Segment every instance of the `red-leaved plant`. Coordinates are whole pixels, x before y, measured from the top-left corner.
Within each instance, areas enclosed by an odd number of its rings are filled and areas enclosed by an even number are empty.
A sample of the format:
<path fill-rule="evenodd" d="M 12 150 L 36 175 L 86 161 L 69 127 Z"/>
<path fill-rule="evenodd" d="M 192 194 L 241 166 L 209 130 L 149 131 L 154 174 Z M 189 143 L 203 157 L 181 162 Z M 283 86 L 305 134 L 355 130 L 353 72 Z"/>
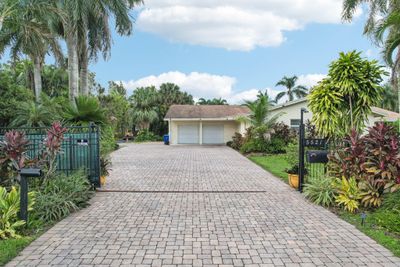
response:
<path fill-rule="evenodd" d="M 347 179 L 354 177 L 358 180 L 365 178 L 363 165 L 366 161 L 366 157 L 365 144 L 363 138 L 354 130 L 352 130 L 350 135 L 346 137 L 343 141 L 342 147 L 340 147 L 329 155 L 329 170 L 330 174 L 334 177 L 344 177 Z"/>
<path fill-rule="evenodd" d="M 0 150 L 4 156 L 0 160 L 0 164 L 10 160 L 14 168 L 17 170 L 21 169 L 24 166 L 26 158 L 25 154 L 27 149 L 29 142 L 26 138 L 25 133 L 13 130 L 5 133 L 4 139 L 0 144 Z"/>
<path fill-rule="evenodd" d="M 62 126 L 60 122 L 54 122 L 50 128 L 47 132 L 47 136 L 44 140 L 44 150 L 42 155 L 41 162 L 45 162 L 44 167 L 46 168 L 45 173 L 45 178 L 47 178 L 55 172 L 56 168 L 56 162 L 57 156 L 61 151 L 61 146 L 64 139 L 64 133 L 68 130 Z"/>
<path fill-rule="evenodd" d="M 366 163 L 362 166 L 366 169 L 367 176 L 375 180 L 375 182 L 382 190 L 387 189 L 391 191 L 397 190 L 399 188 L 400 180 L 400 169 L 399 146 L 399 139 L 393 127 L 382 122 L 379 122 L 369 129 L 368 134 L 364 136 L 365 148 L 367 156 Z"/>

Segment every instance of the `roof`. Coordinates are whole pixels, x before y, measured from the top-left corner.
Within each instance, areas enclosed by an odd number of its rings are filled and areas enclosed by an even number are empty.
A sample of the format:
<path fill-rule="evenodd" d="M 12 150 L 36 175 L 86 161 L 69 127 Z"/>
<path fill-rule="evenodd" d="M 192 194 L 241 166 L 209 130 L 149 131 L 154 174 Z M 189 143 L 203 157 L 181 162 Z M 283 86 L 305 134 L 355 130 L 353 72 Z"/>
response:
<path fill-rule="evenodd" d="M 392 121 L 400 119 L 400 114 L 392 111 L 377 107 L 371 107 L 371 110 L 374 115 L 378 117 L 381 117 L 389 121 Z M 271 107 L 270 111 L 282 109 L 283 108 L 301 103 L 307 102 L 307 98 L 302 98 L 287 102 Z"/>
<path fill-rule="evenodd" d="M 386 119 L 390 121 L 395 120 L 396 120 L 400 119 L 400 114 L 392 111 L 387 110 L 382 108 L 376 107 L 372 107 L 371 109 L 373 113 L 380 116 L 380 117 L 384 117 Z"/>
<path fill-rule="evenodd" d="M 165 117 L 166 118 L 188 118 L 194 119 L 199 118 L 224 118 L 237 117 L 245 115 L 249 115 L 250 111 L 247 107 L 243 106 L 235 105 L 171 105 Z"/>

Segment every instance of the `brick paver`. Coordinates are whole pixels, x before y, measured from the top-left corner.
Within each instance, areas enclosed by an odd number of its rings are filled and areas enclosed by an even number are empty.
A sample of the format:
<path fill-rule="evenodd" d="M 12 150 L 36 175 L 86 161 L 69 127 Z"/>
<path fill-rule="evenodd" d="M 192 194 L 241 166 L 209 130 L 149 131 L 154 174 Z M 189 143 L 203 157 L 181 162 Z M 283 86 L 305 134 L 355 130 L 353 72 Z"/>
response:
<path fill-rule="evenodd" d="M 295 191 L 236 152 L 226 147 L 165 146 L 144 144 L 126 146 L 113 154 L 113 170 L 105 189 L 115 191 L 120 190 L 127 191 L 132 190 L 145 192 L 98 192 L 94 198 L 91 206 L 68 217 L 56 225 L 27 247 L 9 266 L 239 266 L 400 266 L 400 260 L 383 247 L 325 209 L 310 203 Z"/>

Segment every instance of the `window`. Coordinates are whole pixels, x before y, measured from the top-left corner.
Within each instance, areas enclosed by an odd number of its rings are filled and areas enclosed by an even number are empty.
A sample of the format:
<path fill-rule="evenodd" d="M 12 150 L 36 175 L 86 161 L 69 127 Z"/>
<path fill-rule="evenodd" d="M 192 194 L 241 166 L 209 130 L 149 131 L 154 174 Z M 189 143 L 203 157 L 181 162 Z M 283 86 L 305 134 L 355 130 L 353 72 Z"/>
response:
<path fill-rule="evenodd" d="M 290 122 L 290 127 L 294 129 L 298 129 L 300 126 L 300 119 L 291 119 Z"/>

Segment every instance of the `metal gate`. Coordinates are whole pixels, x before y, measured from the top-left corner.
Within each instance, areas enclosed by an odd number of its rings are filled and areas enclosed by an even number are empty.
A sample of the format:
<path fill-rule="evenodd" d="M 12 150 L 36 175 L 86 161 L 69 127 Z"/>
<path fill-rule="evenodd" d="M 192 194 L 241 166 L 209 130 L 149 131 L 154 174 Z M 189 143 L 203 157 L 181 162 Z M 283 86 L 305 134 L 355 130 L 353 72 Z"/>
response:
<path fill-rule="evenodd" d="M 61 152 L 57 157 L 57 170 L 68 175 L 75 171 L 83 169 L 87 174 L 92 184 L 98 188 L 100 185 L 100 134 L 99 127 L 93 123 L 88 126 L 70 126 L 64 128 L 67 128 L 61 148 Z M 34 128 L 0 128 L 0 141 L 3 140 L 5 132 L 12 130 L 20 131 L 25 133 L 26 137 L 29 141 L 27 152 L 27 157 L 33 159 L 38 157 L 43 152 L 43 142 L 46 137 L 48 128 L 44 127 L 36 127 Z"/>
<path fill-rule="evenodd" d="M 307 180 L 320 177 L 326 175 L 327 170 L 328 156 L 328 152 L 329 144 L 327 139 L 310 134 L 305 128 L 303 114 L 309 111 L 303 108 L 302 107 L 301 112 L 299 134 L 299 191 L 302 192 L 304 183 L 308 181 Z"/>

